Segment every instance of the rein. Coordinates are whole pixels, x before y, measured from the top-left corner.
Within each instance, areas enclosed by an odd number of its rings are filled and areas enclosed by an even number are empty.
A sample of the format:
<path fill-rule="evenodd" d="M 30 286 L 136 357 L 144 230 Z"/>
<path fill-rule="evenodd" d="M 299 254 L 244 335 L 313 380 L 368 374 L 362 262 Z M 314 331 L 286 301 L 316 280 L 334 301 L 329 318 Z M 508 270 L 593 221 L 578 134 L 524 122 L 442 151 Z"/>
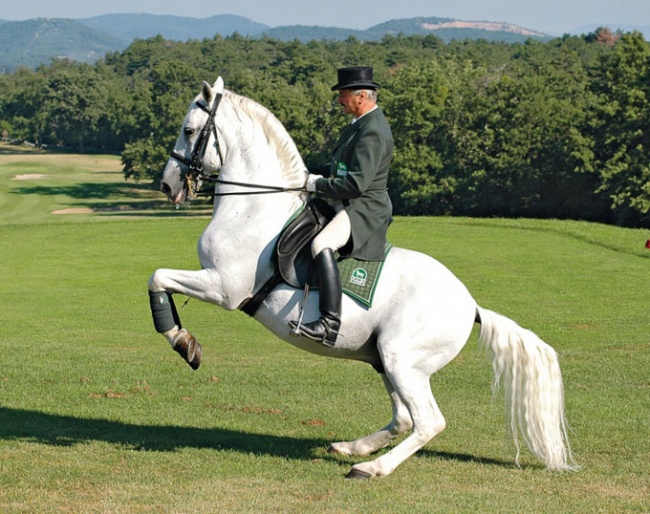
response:
<path fill-rule="evenodd" d="M 266 194 L 289 192 L 305 192 L 307 191 L 305 187 L 296 187 L 292 188 L 276 186 L 228 181 L 218 179 L 217 176 L 211 176 L 208 180 L 214 183 L 259 189 L 263 189 L 263 191 L 247 191 L 227 192 L 223 193 L 213 192 L 212 196 L 224 196 L 243 195 Z"/>

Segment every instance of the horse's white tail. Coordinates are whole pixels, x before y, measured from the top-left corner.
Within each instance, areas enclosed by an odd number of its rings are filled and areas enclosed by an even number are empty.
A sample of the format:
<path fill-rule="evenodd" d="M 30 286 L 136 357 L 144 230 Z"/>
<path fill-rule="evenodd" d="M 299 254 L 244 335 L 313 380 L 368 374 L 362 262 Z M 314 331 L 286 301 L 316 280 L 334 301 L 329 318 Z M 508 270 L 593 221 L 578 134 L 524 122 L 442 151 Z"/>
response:
<path fill-rule="evenodd" d="M 519 441 L 520 435 L 533 454 L 546 464 L 547 469 L 560 471 L 578 469 L 572 458 L 567 435 L 567 424 L 565 419 L 563 381 L 556 352 L 535 334 L 502 315 L 479 307 L 478 312 L 481 324 L 479 343 L 491 353 L 494 375 L 493 394 L 499 389 L 499 383 L 503 380 L 506 406 L 506 414 L 517 451 L 516 460 L 518 465 L 520 448 Z"/>

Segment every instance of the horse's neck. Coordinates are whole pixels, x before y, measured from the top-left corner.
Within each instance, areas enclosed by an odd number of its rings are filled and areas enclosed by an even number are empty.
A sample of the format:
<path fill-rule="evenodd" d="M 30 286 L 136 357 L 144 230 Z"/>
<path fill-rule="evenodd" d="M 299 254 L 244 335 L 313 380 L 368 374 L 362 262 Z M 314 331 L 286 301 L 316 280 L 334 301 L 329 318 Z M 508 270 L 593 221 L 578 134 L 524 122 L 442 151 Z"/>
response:
<path fill-rule="evenodd" d="M 226 196 L 219 198 L 215 201 L 213 215 L 208 228 L 219 237 L 227 237 L 229 241 L 238 241 L 248 252 L 252 252 L 254 248 L 261 248 L 278 237 L 283 228 L 291 217 L 304 205 L 304 201 L 299 193 L 279 192 L 271 194 L 258 194 L 254 193 L 241 195 Z M 219 247 L 214 250 L 219 251 Z"/>
<path fill-rule="evenodd" d="M 275 273 L 274 254 L 278 238 L 284 226 L 294 212 L 301 208 L 304 204 L 297 193 L 285 193 L 274 194 L 235 196 L 222 197 L 215 202 L 214 214 L 210 223 L 199 240 L 199 256 L 202 267 L 213 269 L 220 275 L 223 298 L 227 299 L 228 305 L 233 308 L 240 305 L 262 287 Z"/>
<path fill-rule="evenodd" d="M 247 98 L 228 92 L 226 96 L 225 109 L 226 122 L 233 130 L 222 129 L 227 148 L 226 161 L 221 169 L 220 178 L 225 182 L 231 182 L 246 185 L 218 184 L 217 191 L 225 193 L 246 193 L 241 195 L 218 197 L 213 216 L 228 219 L 229 224 L 243 224 L 245 229 L 254 224 L 253 234 L 271 236 L 285 224 L 287 218 L 305 201 L 305 196 L 297 193 L 279 193 L 267 194 L 269 190 L 259 189 L 255 185 L 295 188 L 303 187 L 306 179 L 305 166 L 294 142 L 279 120 L 266 108 Z M 247 215 L 241 216 L 244 208 Z"/>
<path fill-rule="evenodd" d="M 239 122 L 249 124 L 231 132 L 227 141 L 227 161 L 220 172 L 220 179 L 225 182 L 243 183 L 248 185 L 218 184 L 212 220 L 203 235 L 199 244 L 199 253 L 203 267 L 215 267 L 221 275 L 237 276 L 234 295 L 245 297 L 267 280 L 274 272 L 272 257 L 279 234 L 291 216 L 305 204 L 305 194 L 295 192 L 283 192 L 271 193 L 253 186 L 258 185 L 288 187 L 301 187 L 304 182 L 304 164 L 290 138 L 285 134 L 269 134 L 270 128 L 252 120 L 238 118 Z M 277 128 L 278 123 L 273 116 L 272 122 Z M 226 193 L 241 193 L 231 195 Z"/>

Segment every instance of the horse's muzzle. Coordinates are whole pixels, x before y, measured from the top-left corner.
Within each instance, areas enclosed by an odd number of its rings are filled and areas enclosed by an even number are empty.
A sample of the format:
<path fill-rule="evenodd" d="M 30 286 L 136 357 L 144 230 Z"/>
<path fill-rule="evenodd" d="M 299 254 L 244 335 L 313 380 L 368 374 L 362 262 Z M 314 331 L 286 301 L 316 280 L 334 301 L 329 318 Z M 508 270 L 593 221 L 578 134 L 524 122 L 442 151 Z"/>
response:
<path fill-rule="evenodd" d="M 174 204 L 179 204 L 184 202 L 187 196 L 187 191 L 183 188 L 175 195 L 174 195 L 172 187 L 167 184 L 164 181 L 161 185 L 161 192 L 166 195 L 170 202 Z"/>

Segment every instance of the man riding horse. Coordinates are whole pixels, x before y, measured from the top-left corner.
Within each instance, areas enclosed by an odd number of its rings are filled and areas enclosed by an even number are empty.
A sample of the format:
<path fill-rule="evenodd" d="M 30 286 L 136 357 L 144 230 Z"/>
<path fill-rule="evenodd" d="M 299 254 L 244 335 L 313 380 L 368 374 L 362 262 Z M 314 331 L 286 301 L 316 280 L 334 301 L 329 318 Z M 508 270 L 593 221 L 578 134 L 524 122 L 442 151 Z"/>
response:
<path fill-rule="evenodd" d="M 391 450 L 353 466 L 347 476 L 354 478 L 386 476 L 446 428 L 446 421 L 431 391 L 430 377 L 452 361 L 466 344 L 476 322 L 480 323 L 479 342 L 492 358 L 495 391 L 503 381 L 507 423 L 519 455 L 519 441 L 523 439 L 534 454 L 552 470 L 575 469 L 568 442 L 562 377 L 556 352 L 536 335 L 504 316 L 478 305 L 465 285 L 445 265 L 425 254 L 394 246 L 382 261 L 382 277 L 370 308 L 340 293 L 332 264 L 335 248 L 340 255 L 381 260 L 391 211 L 385 183 L 394 142 L 380 110 L 373 110 L 375 85 L 369 67 L 339 70 L 339 103 L 358 120 L 342 134 L 327 176 L 309 175 L 295 143 L 279 120 L 265 107 L 225 89 L 221 76 L 211 85 L 206 82 L 191 104 L 162 177 L 161 189 L 176 206 L 191 198 L 204 178 L 215 184 L 213 214 L 197 245 L 200 270 L 156 269 L 149 280 L 148 289 L 154 326 L 194 370 L 201 364 L 201 345 L 181 322 L 173 302 L 173 294 L 181 294 L 231 310 L 256 307 L 253 317 L 277 337 L 311 353 L 369 363 L 380 375 L 391 402 L 391 423 L 364 437 L 331 443 L 330 451 L 346 457 L 371 455 L 403 437 Z M 311 333 L 332 348 L 303 337 L 292 337 L 286 326 L 306 312 L 316 319 L 315 309 L 303 310 L 309 292 L 307 286 L 300 306 L 301 289 L 286 283 L 275 284 L 279 259 L 273 258 L 289 219 L 304 211 L 309 196 L 304 187 L 308 176 L 311 190 L 326 198 L 340 202 L 339 213 L 343 221 L 335 219 L 324 242 L 314 242 L 325 291 L 321 292 L 322 309 L 335 321 L 319 321 L 310 326 Z"/>
<path fill-rule="evenodd" d="M 291 328 L 302 335 L 331 347 L 335 346 L 341 322 L 341 283 L 334 254 L 338 251 L 341 255 L 369 261 L 383 261 L 385 256 L 386 234 L 392 215 L 392 204 L 387 191 L 387 179 L 394 146 L 391 130 L 383 113 L 377 104 L 377 89 L 379 85 L 373 81 L 373 71 L 371 67 L 350 67 L 338 69 L 338 82 L 331 90 L 339 92 L 338 101 L 346 113 L 353 117 L 351 124 L 344 128 L 333 150 L 333 155 L 329 166 L 318 170 L 322 174 L 310 173 L 307 182 L 307 190 L 330 202 L 337 214 L 314 240 L 311 247 L 320 286 L 319 297 L 321 316 L 318 320 L 303 324 L 293 321 L 288 322 Z"/>

